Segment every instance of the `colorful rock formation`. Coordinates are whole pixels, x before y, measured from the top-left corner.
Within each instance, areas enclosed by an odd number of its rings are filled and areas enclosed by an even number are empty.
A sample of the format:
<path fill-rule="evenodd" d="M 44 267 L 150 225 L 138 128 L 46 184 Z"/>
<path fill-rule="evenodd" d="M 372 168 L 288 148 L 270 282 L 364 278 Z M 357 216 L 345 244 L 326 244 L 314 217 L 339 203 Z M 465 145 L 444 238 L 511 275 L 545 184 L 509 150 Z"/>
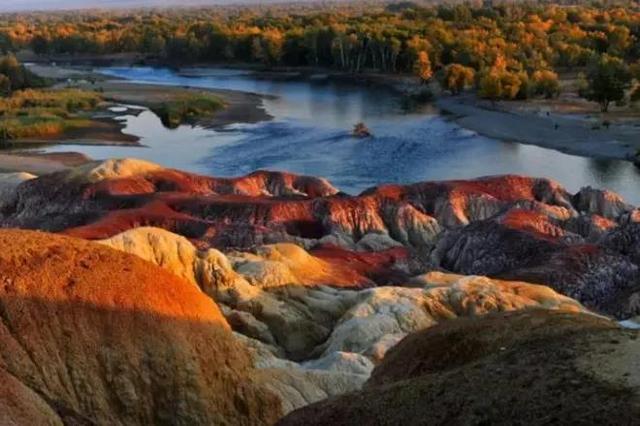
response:
<path fill-rule="evenodd" d="M 151 424 L 166 423 L 231 424 L 272 424 L 282 413 L 278 398 L 252 378 L 253 368 L 249 352 L 232 336 L 228 325 L 215 303 L 194 286 L 166 271 L 136 257 L 89 242 L 42 233 L 0 230 L 0 336 L 0 375 L 3 385 L 0 391 L 0 420 L 20 424 L 31 422 L 39 424 Z"/>
<path fill-rule="evenodd" d="M 391 350 L 362 390 L 316 403 L 293 412 L 277 424 L 282 426 L 305 425 L 352 425 L 356 418 L 359 425 L 390 424 L 541 424 L 546 423 L 569 424 L 632 424 L 640 413 L 638 391 L 640 384 L 640 374 L 634 362 L 630 362 L 640 348 L 637 331 L 623 330 L 610 321 L 592 316 L 540 310 L 493 314 L 478 318 L 448 321 L 408 337 Z"/>
<path fill-rule="evenodd" d="M 551 180 L 503 175 L 472 180 L 379 186 L 353 196 L 341 193 L 323 179 L 276 172 L 256 172 L 240 178 L 214 178 L 190 174 L 135 160 L 107 160 L 39 177 L 27 175 L 0 176 L 0 226 L 43 230 L 94 241 L 90 243 L 64 237 L 14 231 L 0 232 L 8 249 L 0 257 L 0 305 L 0 318 L 8 331 L 7 357 L 0 346 L 0 373 L 11 386 L 0 392 L 0 420 L 82 422 L 87 417 L 103 422 L 144 423 L 177 420 L 189 423 L 257 424 L 274 422 L 280 415 L 327 398 L 336 398 L 336 417 L 327 416 L 324 404 L 292 415 L 284 422 L 307 422 L 309 413 L 328 423 L 344 421 L 340 394 L 358 391 L 375 371 L 363 393 L 373 392 L 399 341 L 401 348 L 433 329 L 465 327 L 471 335 L 484 332 L 463 319 L 510 311 L 525 311 L 529 314 L 494 317 L 513 320 L 515 328 L 548 324 L 556 330 L 611 329 L 611 323 L 588 314 L 589 310 L 623 319 L 639 316 L 640 212 L 613 193 L 586 188 L 573 195 Z M 379 390 L 381 405 L 400 403 L 399 422 L 413 408 Z M 495 319 L 476 326 L 487 327 L 488 339 L 495 333 Z M 76 332 L 78 336 L 68 350 L 58 345 Z M 532 313 L 540 310 L 573 313 L 571 317 Z M 19 271 L 27 281 L 10 274 L 4 278 L 3 261 L 7 271 Z M 495 351 L 480 340 L 479 353 Z M 47 365 L 52 355 L 51 370 L 41 371 L 32 366 Z M 175 400 L 167 404 L 164 399 L 175 393 Z M 522 341 L 535 338 L 528 331 Z"/>
<path fill-rule="evenodd" d="M 136 160 L 110 160 L 28 180 L 11 189 L 0 209 L 2 226 L 43 229 L 89 239 L 103 239 L 140 226 L 155 226 L 186 237 L 200 249 L 255 251 L 267 244 L 290 243 L 308 249 L 317 264 L 298 268 L 314 271 L 315 282 L 343 286 L 400 285 L 412 276 L 433 270 L 527 281 L 547 285 L 597 311 L 622 318 L 640 314 L 635 302 L 640 277 L 638 256 L 630 255 L 628 239 L 618 236 L 633 230 L 640 213 L 614 193 L 586 188 L 573 195 L 551 180 L 514 176 L 500 176 L 470 180 L 379 186 L 356 196 L 343 195 L 323 179 L 273 172 L 257 172 L 242 178 L 212 178 L 171 170 Z M 269 275 L 273 284 L 294 278 L 285 276 L 276 277 L 273 264 L 263 263 L 255 274 Z M 257 266 L 245 259 L 245 271 Z"/>

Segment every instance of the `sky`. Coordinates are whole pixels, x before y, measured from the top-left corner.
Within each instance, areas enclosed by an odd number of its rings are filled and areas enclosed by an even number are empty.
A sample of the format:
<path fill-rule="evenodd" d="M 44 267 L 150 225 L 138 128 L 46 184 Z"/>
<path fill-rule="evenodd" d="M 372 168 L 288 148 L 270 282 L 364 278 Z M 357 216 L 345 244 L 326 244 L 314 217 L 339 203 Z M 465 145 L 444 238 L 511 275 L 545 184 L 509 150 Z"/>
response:
<path fill-rule="evenodd" d="M 29 10 L 54 10 L 88 8 L 111 8 L 126 7 L 128 8 L 147 7 L 189 6 L 204 5 L 227 4 L 250 3 L 267 3 L 263 0 L 0 0 L 0 12 L 22 11 Z M 275 2 L 273 0 L 267 2 Z"/>

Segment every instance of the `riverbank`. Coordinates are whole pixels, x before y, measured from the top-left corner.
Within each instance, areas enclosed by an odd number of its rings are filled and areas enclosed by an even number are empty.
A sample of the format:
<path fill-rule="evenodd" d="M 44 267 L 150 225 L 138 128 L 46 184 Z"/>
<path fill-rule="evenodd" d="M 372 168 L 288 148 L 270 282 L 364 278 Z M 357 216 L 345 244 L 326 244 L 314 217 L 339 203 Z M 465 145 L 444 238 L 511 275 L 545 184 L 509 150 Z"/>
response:
<path fill-rule="evenodd" d="M 263 107 L 264 96 L 258 94 L 219 89 L 207 89 L 180 87 L 165 85 L 136 83 L 101 74 L 85 67 L 60 67 L 51 65 L 33 64 L 28 68 L 37 75 L 57 81 L 56 87 L 60 88 L 71 87 L 99 92 L 104 99 L 111 104 L 107 106 L 126 105 L 137 106 L 152 109 L 179 99 L 202 95 L 219 97 L 224 105 L 222 109 L 214 114 L 194 118 L 190 124 L 212 129 L 216 129 L 237 123 L 254 123 L 271 119 Z M 15 145 L 30 143 L 59 143 L 103 145 L 138 145 L 138 137 L 123 134 L 123 124 L 115 119 L 119 114 L 104 110 L 97 110 L 94 117 L 95 125 L 76 133 L 68 133 L 55 138 L 43 140 L 23 140 L 15 141 Z"/>
<path fill-rule="evenodd" d="M 479 99 L 472 95 L 440 96 L 435 103 L 445 114 L 450 114 L 455 122 L 465 128 L 487 137 L 508 141 L 534 145 L 557 150 L 569 154 L 602 159 L 633 160 L 640 147 L 640 127 L 629 122 L 612 124 L 608 127 L 581 115 L 572 115 L 553 112 L 535 112 L 531 110 L 517 109 L 511 102 L 498 102 L 493 104 Z"/>
<path fill-rule="evenodd" d="M 263 96 L 258 94 L 219 89 L 212 89 L 190 88 L 153 84 L 145 84 L 119 80 L 109 80 L 95 84 L 106 99 L 118 104 L 135 105 L 152 109 L 156 106 L 186 96 L 191 96 L 200 94 L 220 96 L 225 107 L 211 116 L 195 118 L 192 124 L 207 128 L 215 129 L 238 123 L 254 123 L 268 120 L 272 118 L 263 108 Z M 86 82 L 79 82 L 79 86 L 85 88 L 93 84 Z"/>
<path fill-rule="evenodd" d="M 259 94 L 221 89 L 211 89 L 180 87 L 167 85 L 137 83 L 102 74 L 85 67 L 60 67 L 49 65 L 37 64 L 29 67 L 32 71 L 43 77 L 57 79 L 60 86 L 69 85 L 88 90 L 98 90 L 107 100 L 119 104 L 133 105 L 151 108 L 161 103 L 170 101 L 185 95 L 206 94 L 218 96 L 223 100 L 225 107 L 213 116 L 195 120 L 195 125 L 210 128 L 218 128 L 237 123 L 254 123 L 271 119 L 264 109 L 263 104 L 264 96 Z"/>
<path fill-rule="evenodd" d="M 75 152 L 45 153 L 35 152 L 23 152 L 18 151 L 10 153 L 4 153 L 0 154 L 0 173 L 11 173 L 24 172 L 36 175 L 41 175 L 64 170 L 70 167 L 75 167 L 92 161 L 88 156 Z"/>

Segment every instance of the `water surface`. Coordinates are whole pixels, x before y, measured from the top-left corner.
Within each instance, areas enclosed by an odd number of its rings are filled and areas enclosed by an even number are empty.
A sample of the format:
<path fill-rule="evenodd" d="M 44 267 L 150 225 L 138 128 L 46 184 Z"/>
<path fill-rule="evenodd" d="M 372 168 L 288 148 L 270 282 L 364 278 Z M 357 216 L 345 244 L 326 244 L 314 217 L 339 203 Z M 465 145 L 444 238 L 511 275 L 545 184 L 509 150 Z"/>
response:
<path fill-rule="evenodd" d="M 264 100 L 264 107 L 274 120 L 255 124 L 236 124 L 219 131 L 187 126 L 171 130 L 164 128 L 157 117 L 149 111 L 122 117 L 126 124 L 125 132 L 140 137 L 145 147 L 120 147 L 61 145 L 50 147 L 46 151 L 80 151 L 94 158 L 125 157 L 143 158 L 170 167 L 217 176 L 236 176 L 258 169 L 282 170 L 325 177 L 345 192 L 356 193 L 377 184 L 478 177 L 488 175 L 512 173 L 554 178 L 573 192 L 586 185 L 610 189 L 620 193 L 631 202 L 640 203 L 640 171 L 627 161 L 598 160 L 564 154 L 554 150 L 486 138 L 460 127 L 429 107 L 410 112 L 404 111 L 396 94 L 383 89 L 323 82 L 273 81 L 259 79 L 245 72 L 229 70 L 204 70 L 196 76 L 179 75 L 170 69 L 140 68 L 107 68 L 100 71 L 135 82 L 236 90 L 273 95 Z M 364 121 L 374 134 L 374 138 L 361 140 L 350 137 L 349 133 L 355 123 Z"/>

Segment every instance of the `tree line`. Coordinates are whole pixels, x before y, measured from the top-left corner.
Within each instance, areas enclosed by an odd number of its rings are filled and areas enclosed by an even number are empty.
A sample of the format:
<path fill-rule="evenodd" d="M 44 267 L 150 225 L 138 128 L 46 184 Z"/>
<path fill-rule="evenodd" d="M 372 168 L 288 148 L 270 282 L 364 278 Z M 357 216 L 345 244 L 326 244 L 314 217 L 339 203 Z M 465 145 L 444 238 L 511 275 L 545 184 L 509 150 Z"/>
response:
<path fill-rule="evenodd" d="M 243 8 L 231 13 L 210 9 L 179 11 L 142 11 L 124 14 L 93 12 L 59 14 L 7 15 L 0 18 L 0 50 L 11 51 L 27 48 L 41 55 L 139 53 L 164 63 L 248 63 L 275 66 L 321 67 L 353 72 L 414 73 L 426 81 L 436 76 L 448 90 L 458 92 L 474 86 L 480 96 L 492 99 L 522 99 L 534 96 L 554 97 L 559 91 L 558 72 L 573 70 L 581 71 L 582 96 L 599 102 L 605 111 L 611 102 L 622 102 L 638 77 L 636 64 L 640 58 L 640 10 L 635 2 L 621 6 L 575 6 L 528 4 L 506 4 L 493 7 L 472 6 L 468 4 L 428 6 L 405 2 L 386 6 L 373 6 L 366 10 L 335 7 L 330 10 L 291 11 Z M 633 98 L 640 97 L 635 89 Z"/>

